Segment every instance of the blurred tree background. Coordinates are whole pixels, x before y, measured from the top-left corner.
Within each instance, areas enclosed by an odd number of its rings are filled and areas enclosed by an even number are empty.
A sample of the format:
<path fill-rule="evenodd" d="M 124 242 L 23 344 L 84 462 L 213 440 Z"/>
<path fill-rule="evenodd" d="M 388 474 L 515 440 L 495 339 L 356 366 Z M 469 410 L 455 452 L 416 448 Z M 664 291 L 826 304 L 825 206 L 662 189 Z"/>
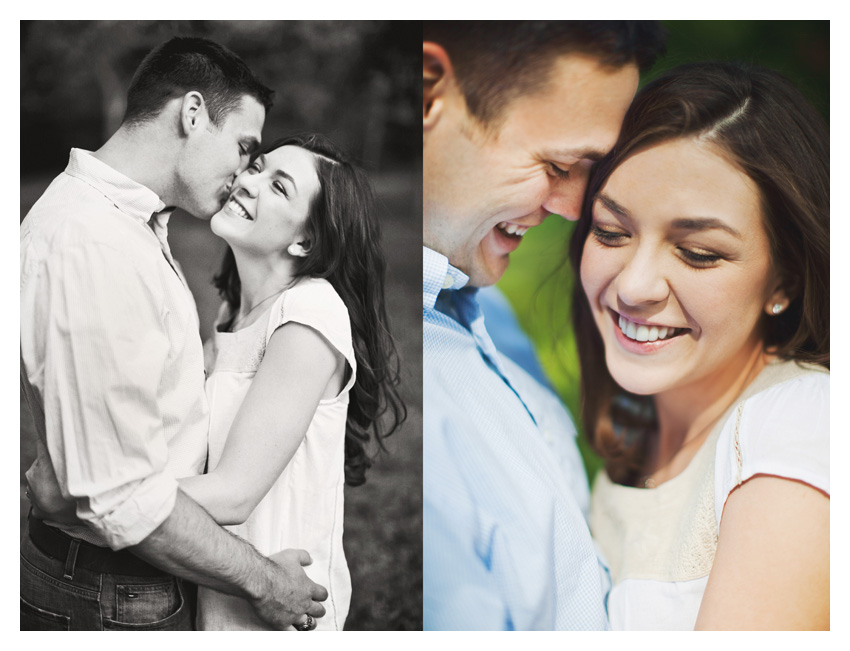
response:
<path fill-rule="evenodd" d="M 591 480 L 601 465 L 599 458 L 589 449 L 580 424 L 579 367 L 570 317 L 570 305 L 574 280 L 566 262 L 568 245 L 575 223 L 552 216 L 539 227 L 530 230 L 519 249 L 511 255 L 511 263 L 499 286 L 514 307 L 519 321 L 534 343 L 542 365 L 555 389 L 570 409 L 580 433 L 579 442 Z M 735 60 L 757 64 L 779 71 L 795 83 L 829 122 L 829 79 L 830 21 L 661 21 L 669 33 L 666 55 L 641 79 L 642 84 L 666 70 L 682 63 L 713 60 Z"/>
<path fill-rule="evenodd" d="M 264 127 L 265 142 L 291 132 L 318 131 L 330 137 L 365 167 L 376 189 L 388 262 L 387 297 L 389 312 L 402 363 L 402 393 L 410 412 L 405 426 L 386 442 L 390 454 L 380 455 L 362 487 L 346 490 L 345 549 L 352 575 L 353 599 L 346 629 L 421 630 L 422 495 L 421 442 L 421 144 L 418 111 L 421 90 L 419 75 L 421 29 L 416 22 L 360 21 L 21 21 L 21 219 L 54 177 L 66 167 L 70 148 L 96 149 L 117 129 L 123 115 L 126 90 L 135 69 L 149 49 L 175 35 L 203 36 L 223 44 L 239 55 L 277 95 Z M 210 282 L 220 263 L 225 247 L 210 231 L 207 222 L 177 213 L 170 223 L 170 242 L 176 258 L 180 260 L 198 305 L 202 338 L 208 337 L 220 301 Z M 32 420 L 21 398 L 21 473 L 30 465 L 34 455 Z M 21 526 L 28 507 L 21 489 Z"/>

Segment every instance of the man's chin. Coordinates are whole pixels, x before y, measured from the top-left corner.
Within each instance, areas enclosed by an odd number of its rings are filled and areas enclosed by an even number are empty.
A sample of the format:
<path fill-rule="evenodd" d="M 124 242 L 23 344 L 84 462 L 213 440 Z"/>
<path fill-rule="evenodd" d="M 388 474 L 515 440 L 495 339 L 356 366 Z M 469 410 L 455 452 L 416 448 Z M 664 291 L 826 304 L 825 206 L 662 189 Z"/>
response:
<path fill-rule="evenodd" d="M 509 255 L 505 254 L 494 258 L 491 255 L 489 259 L 480 261 L 468 272 L 466 272 L 470 279 L 468 285 L 476 287 L 485 287 L 494 285 L 501 279 L 508 267 L 509 261 Z"/>

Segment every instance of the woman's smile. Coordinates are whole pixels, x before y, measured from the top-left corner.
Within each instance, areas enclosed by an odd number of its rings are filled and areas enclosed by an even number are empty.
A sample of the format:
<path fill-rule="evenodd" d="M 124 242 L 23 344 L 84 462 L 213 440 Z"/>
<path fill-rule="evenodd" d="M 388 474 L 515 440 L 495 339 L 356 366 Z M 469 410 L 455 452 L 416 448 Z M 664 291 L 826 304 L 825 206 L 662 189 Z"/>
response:
<path fill-rule="evenodd" d="M 607 365 L 614 380 L 631 392 L 648 395 L 689 386 L 698 392 L 705 391 L 719 372 L 737 359 L 748 359 L 747 351 L 759 341 L 759 321 L 775 285 L 757 191 L 752 181 L 706 145 L 684 139 L 665 142 L 635 154 L 614 171 L 593 204 L 593 224 L 584 248 L 580 276 L 604 344 Z"/>
<path fill-rule="evenodd" d="M 233 196 L 232 196 L 225 206 L 227 210 L 236 216 L 249 221 L 254 221 L 254 219 L 241 203 Z"/>
<path fill-rule="evenodd" d="M 676 340 L 690 331 L 691 329 L 655 324 L 644 321 L 631 319 L 613 310 L 609 309 L 612 319 L 614 332 L 618 343 L 628 351 L 643 354 L 651 354 L 665 348 Z"/>

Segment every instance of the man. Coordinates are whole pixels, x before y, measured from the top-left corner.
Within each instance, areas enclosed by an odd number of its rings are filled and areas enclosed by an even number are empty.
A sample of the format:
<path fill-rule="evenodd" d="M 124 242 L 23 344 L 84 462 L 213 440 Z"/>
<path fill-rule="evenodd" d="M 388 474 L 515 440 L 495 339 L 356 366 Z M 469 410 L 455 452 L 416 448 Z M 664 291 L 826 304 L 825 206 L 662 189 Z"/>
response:
<path fill-rule="evenodd" d="M 235 174 L 243 170 L 260 141 L 264 119 L 273 95 L 234 53 L 205 39 L 174 38 L 149 53 L 138 69 L 129 89 L 125 118 L 119 130 L 95 153 L 73 149 L 66 172 L 57 177 L 25 218 L 21 227 L 21 382 L 34 417 L 38 438 L 38 459 L 27 475 L 34 504 L 72 504 L 82 524 L 65 525 L 30 517 L 21 552 L 21 629 L 189 629 L 192 622 L 182 583 L 184 579 L 248 599 L 263 619 L 281 629 L 298 622 L 307 631 L 324 612 L 325 589 L 309 581 L 301 566 L 310 562 L 306 551 L 288 550 L 271 562 L 245 542 L 220 528 L 203 509 L 178 490 L 176 478 L 204 471 L 208 414 L 204 388 L 204 368 L 196 308 L 179 267 L 171 256 L 166 237 L 168 214 L 177 206 L 204 220 L 220 209 Z"/>
<path fill-rule="evenodd" d="M 639 71 L 648 69 L 663 46 L 663 33 L 656 23 L 602 22 L 480 22 L 472 23 L 425 23 L 423 44 L 424 326 L 424 623 L 426 629 L 601 629 L 607 626 L 604 601 L 610 582 L 596 555 L 586 522 L 588 491 L 569 416 L 555 396 L 495 349 L 476 301 L 477 288 L 498 282 L 526 231 L 553 214 L 577 220 L 590 167 L 612 147 L 637 86 Z"/>

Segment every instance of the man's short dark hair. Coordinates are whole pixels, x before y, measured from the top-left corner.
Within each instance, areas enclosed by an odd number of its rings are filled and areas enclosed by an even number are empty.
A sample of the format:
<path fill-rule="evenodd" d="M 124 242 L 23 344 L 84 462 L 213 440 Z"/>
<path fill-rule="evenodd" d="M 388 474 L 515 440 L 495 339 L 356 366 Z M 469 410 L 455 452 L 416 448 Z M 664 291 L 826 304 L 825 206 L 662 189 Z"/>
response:
<path fill-rule="evenodd" d="M 242 98 L 246 95 L 253 97 L 268 110 L 272 107 L 274 91 L 262 84 L 241 58 L 223 46 L 206 39 L 194 37 L 174 37 L 150 52 L 136 70 L 128 91 L 127 105 L 123 123 L 135 125 L 148 121 L 159 115 L 167 102 L 191 91 L 198 91 L 204 98 L 211 122 L 219 127 L 228 114 L 240 105 Z"/>
<path fill-rule="evenodd" d="M 582 53 L 597 56 L 603 64 L 618 67 L 633 63 L 644 73 L 665 50 L 666 32 L 657 21 L 425 21 L 423 28 L 423 39 L 443 46 L 451 59 L 455 75 L 470 113 L 486 126 L 496 122 L 510 101 L 544 89 L 557 57 L 572 53 Z"/>

